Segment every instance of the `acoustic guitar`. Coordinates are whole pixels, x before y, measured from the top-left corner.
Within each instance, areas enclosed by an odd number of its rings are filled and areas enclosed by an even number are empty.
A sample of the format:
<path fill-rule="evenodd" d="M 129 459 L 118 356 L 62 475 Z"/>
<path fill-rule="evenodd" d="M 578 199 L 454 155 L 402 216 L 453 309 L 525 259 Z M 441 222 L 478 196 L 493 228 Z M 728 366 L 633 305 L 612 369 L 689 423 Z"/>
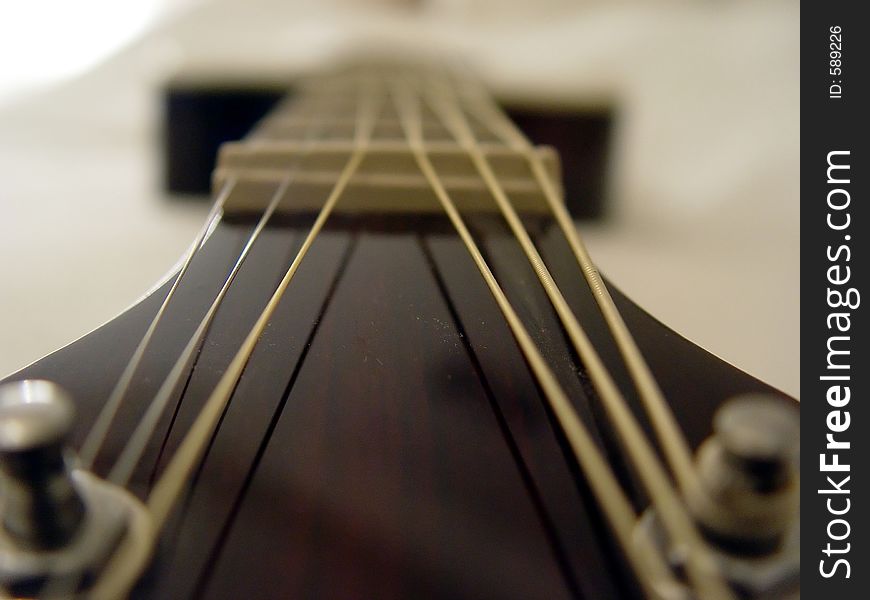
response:
<path fill-rule="evenodd" d="M 564 205 L 558 155 L 550 148 L 533 146 L 468 73 L 445 66 L 359 63 L 312 75 L 240 142 L 223 145 L 214 175 L 214 203 L 207 220 L 176 271 L 140 303 L 92 333 L 11 376 L 0 386 L 0 467 L 3 493 L 0 535 L 0 582 L 9 597 L 166 598 L 795 598 L 799 596 L 798 403 L 688 342 L 644 312 L 600 277 Z"/>

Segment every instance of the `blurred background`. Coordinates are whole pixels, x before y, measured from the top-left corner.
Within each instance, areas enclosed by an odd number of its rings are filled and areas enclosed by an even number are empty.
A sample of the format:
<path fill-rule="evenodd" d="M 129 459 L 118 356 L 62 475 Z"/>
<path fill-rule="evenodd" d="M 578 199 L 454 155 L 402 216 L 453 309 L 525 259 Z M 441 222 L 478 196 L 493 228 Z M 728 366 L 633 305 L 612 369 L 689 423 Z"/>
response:
<path fill-rule="evenodd" d="M 799 396 L 799 3 L 784 0 L 720 1 L 417 0 L 285 0 L 78 0 L 4 1 L 0 15 L 0 376 L 11 372 L 90 331 L 130 305 L 170 270 L 193 238 L 208 209 L 208 203 L 174 198 L 163 189 L 161 94 L 167 81 L 199 78 L 280 85 L 334 57 L 361 49 L 432 50 L 462 56 L 498 96 L 583 111 L 612 110 L 603 217 L 578 223 L 595 260 L 608 277 L 640 305 L 685 336 L 737 366 L 795 396 Z"/>

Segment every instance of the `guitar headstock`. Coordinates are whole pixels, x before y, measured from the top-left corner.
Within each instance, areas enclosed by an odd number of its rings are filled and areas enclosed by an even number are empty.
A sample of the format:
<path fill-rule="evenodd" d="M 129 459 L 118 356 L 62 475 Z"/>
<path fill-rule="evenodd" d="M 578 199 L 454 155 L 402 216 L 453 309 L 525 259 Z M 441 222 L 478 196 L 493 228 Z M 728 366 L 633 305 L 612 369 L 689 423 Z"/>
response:
<path fill-rule="evenodd" d="M 557 597 L 579 595 L 720 599 L 793 594 L 797 588 L 794 438 L 796 403 L 674 334 L 610 287 L 596 269 L 565 205 L 554 153 L 532 145 L 478 85 L 448 69 L 364 64 L 320 76 L 262 121 L 244 143 L 225 147 L 215 177 L 215 201 L 208 218 L 173 276 L 142 303 L 86 338 L 14 375 L 0 432 L 18 430 L 43 444 L 21 478 L 15 478 L 22 450 L 8 437 L 6 483 L 28 507 L 44 496 L 44 513 L 26 515 L 8 503 L 9 522 L 45 529 L 70 521 L 54 546 L 36 547 L 38 576 L 29 571 L 22 586 L 39 579 L 39 595 L 65 585 L 84 595 L 124 595 L 133 584 L 141 596 L 274 594 L 371 595 L 385 585 L 397 596 Z M 112 531 L 86 553 L 74 549 L 93 525 Z M 65 392 L 38 379 L 53 380 L 77 399 L 83 418 L 72 427 Z M 51 432 L 22 418 L 32 394 Z M 16 561 L 32 541 L 20 535 L 7 553 Z M 72 468 L 63 457 L 66 436 L 80 456 Z M 58 498 L 42 491 L 45 480 L 57 481 Z M 73 575 L 60 573 L 66 552 Z"/>

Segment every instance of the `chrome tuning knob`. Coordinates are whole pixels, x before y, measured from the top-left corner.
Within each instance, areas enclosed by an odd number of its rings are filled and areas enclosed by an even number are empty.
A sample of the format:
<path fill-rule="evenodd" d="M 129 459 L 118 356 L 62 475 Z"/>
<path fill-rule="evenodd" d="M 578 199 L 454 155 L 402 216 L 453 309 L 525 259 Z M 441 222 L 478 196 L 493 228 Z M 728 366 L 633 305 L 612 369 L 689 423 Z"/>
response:
<path fill-rule="evenodd" d="M 797 519 L 799 507 L 799 476 L 798 471 L 800 428 L 797 410 L 782 400 L 762 395 L 743 395 L 730 400 L 717 413 L 714 420 L 714 435 L 704 442 L 697 453 L 698 486 L 687 494 L 689 507 L 701 527 L 714 542 L 734 553 L 752 555 L 763 555 L 777 551 Z"/>
<path fill-rule="evenodd" d="M 799 597 L 800 554 L 799 509 L 799 443 L 800 427 L 798 410 L 783 399 L 761 394 L 747 394 L 730 399 L 716 412 L 713 424 L 714 434 L 702 443 L 695 456 L 696 476 L 694 486 L 684 492 L 687 508 L 710 543 L 722 573 L 741 598 L 752 599 L 778 598 L 791 600 Z M 655 511 L 648 508 L 634 533 L 640 542 L 657 546 L 671 560 L 675 579 L 679 580 L 685 557 L 672 550 Z M 670 587 L 658 593 L 665 600 L 683 600 L 695 598 L 688 587 Z"/>
<path fill-rule="evenodd" d="M 36 380 L 0 387 L 0 472 L 2 476 L 2 525 L 6 533 L 22 547 L 47 550 L 60 547 L 69 542 L 81 525 L 85 514 L 85 506 L 72 480 L 71 471 L 65 458 L 65 444 L 74 421 L 74 410 L 69 396 L 58 386 L 50 382 Z"/>
<path fill-rule="evenodd" d="M 111 597 L 124 595 L 118 591 L 131 586 L 140 569 L 131 567 L 131 561 L 142 561 L 150 552 L 152 542 L 147 512 L 140 502 L 127 492 L 75 467 L 74 456 L 66 444 L 74 422 L 74 408 L 69 395 L 55 383 L 39 380 L 26 380 L 0 385 L 0 591 L 15 597 Z M 120 580 L 118 573 L 131 573 Z"/>

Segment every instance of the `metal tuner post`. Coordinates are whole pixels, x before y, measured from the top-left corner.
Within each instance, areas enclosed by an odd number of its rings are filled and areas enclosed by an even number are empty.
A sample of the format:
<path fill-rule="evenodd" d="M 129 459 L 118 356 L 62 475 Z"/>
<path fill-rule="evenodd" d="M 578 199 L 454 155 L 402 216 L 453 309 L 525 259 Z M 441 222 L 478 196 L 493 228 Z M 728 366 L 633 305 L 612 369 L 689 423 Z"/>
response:
<path fill-rule="evenodd" d="M 739 597 L 754 600 L 789 600 L 798 598 L 800 589 L 799 466 L 800 427 L 798 410 L 785 400 L 767 395 L 751 394 L 731 398 L 716 413 L 713 424 L 714 432 L 698 449 L 695 459 L 697 477 L 694 489 L 685 490 L 685 501 L 689 511 L 712 546 L 721 571 Z M 635 532 L 661 548 L 679 580 L 685 560 L 666 538 L 654 509 L 648 509 Z M 667 600 L 689 600 L 694 597 L 687 587 L 680 590 L 670 590 Z"/>
<path fill-rule="evenodd" d="M 66 445 L 74 420 L 74 409 L 71 399 L 63 389 L 47 380 L 26 380 L 0 385 L 0 589 L 12 597 L 110 597 L 124 594 L 135 581 L 121 581 L 127 572 L 137 575 L 140 570 L 131 568 L 130 561 L 142 555 L 142 544 L 150 548 L 149 519 L 143 505 L 125 490 L 109 484 L 87 471 L 77 468 L 74 455 Z"/>

